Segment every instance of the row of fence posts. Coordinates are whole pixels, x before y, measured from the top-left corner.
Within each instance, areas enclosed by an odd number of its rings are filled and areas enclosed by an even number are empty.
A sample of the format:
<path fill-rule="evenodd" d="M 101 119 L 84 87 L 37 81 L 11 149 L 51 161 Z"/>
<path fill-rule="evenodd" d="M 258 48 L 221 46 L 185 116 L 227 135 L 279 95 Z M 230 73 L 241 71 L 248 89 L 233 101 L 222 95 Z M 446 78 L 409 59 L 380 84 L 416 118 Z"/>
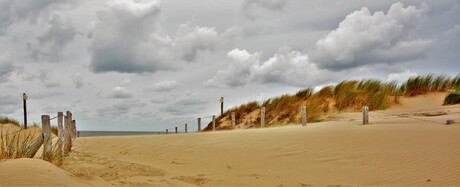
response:
<path fill-rule="evenodd" d="M 58 138 L 57 145 L 60 151 L 61 149 L 65 155 L 66 154 L 71 151 L 73 141 L 76 139 L 78 133 L 76 129 L 76 121 L 72 117 L 72 113 L 69 111 L 67 111 L 65 117 L 63 112 L 58 112 L 57 115 L 58 126 L 57 127 Z M 41 146 L 43 145 L 44 147 L 48 146 L 52 143 L 51 138 L 51 120 L 49 115 L 41 115 L 42 132 L 39 138 L 35 141 L 31 147 L 29 157 L 33 157 Z"/>
<path fill-rule="evenodd" d="M 301 120 L 302 126 L 307 126 L 307 108 L 306 106 L 302 106 L 300 107 L 301 113 Z M 362 109 L 363 113 L 363 124 L 369 124 L 369 107 L 365 105 Z M 261 128 L 265 128 L 265 107 L 261 107 L 260 112 L 260 124 Z M 236 126 L 236 116 L 234 112 L 232 112 L 231 115 L 231 122 L 232 128 L 233 130 Z M 216 117 L 214 114 L 212 117 L 212 131 L 216 131 Z M 201 118 L 197 118 L 198 124 L 198 132 L 202 131 L 201 130 Z M 185 133 L 189 132 L 188 131 L 187 126 L 187 122 L 185 125 Z M 179 133 L 178 132 L 178 127 L 175 127 L 175 134 Z M 166 134 L 168 134 L 168 129 L 166 129 Z"/>

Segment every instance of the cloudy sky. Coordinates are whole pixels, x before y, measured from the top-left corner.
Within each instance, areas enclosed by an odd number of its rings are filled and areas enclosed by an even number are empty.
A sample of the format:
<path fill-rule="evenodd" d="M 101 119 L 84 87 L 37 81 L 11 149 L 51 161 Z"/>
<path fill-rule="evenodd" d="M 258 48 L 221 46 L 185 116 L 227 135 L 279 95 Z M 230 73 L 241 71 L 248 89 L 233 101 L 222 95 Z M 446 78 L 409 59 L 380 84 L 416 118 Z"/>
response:
<path fill-rule="evenodd" d="M 226 108 L 254 100 L 260 100 L 287 93 L 293 93 L 302 88 L 333 84 L 342 80 L 370 78 L 384 80 L 403 80 L 412 75 L 431 73 L 453 75 L 460 74 L 460 0 L 421 1 L 317 0 L 162 0 L 0 0 L 0 115 L 13 117 L 22 121 L 22 92 L 28 93 L 29 122 L 39 122 L 41 114 L 54 115 L 59 111 L 72 111 L 80 130 L 162 130 L 186 123 L 195 126 L 197 117 L 202 117 L 205 123 L 209 122 L 211 116 L 220 112 L 219 97 L 224 96 Z"/>

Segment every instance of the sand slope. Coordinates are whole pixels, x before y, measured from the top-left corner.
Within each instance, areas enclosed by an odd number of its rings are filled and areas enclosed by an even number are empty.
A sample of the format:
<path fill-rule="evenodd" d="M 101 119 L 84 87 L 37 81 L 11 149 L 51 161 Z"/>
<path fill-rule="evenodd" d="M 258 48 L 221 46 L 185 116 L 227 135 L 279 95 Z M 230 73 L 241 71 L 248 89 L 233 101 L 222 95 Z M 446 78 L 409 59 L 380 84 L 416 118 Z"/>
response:
<path fill-rule="evenodd" d="M 64 168 L 78 176 L 99 185 L 144 186 L 327 186 L 331 185 L 352 186 L 460 186 L 460 105 L 441 106 L 443 94 L 434 94 L 402 100 L 403 105 L 393 107 L 386 111 L 370 112 L 370 125 L 361 125 L 361 113 L 342 113 L 333 121 L 310 124 L 306 127 L 294 126 L 259 129 L 226 131 L 189 134 L 154 136 L 85 138 L 79 140 L 73 155 L 67 161 Z M 418 114 L 441 110 L 444 115 L 428 116 Z M 443 125 L 446 119 L 454 119 L 458 122 L 453 125 Z"/>
<path fill-rule="evenodd" d="M 23 187 L 36 186 L 89 186 L 90 184 L 71 175 L 72 174 L 52 164 L 47 162 L 40 159 L 28 159 L 24 158 L 22 159 L 8 160 L 0 162 L 0 186 L 25 186 Z"/>
<path fill-rule="evenodd" d="M 384 111 L 370 112 L 370 125 L 361 125 L 361 113 L 342 113 L 333 121 L 310 124 L 306 127 L 292 126 L 257 129 L 212 132 L 191 134 L 144 136 L 83 138 L 78 139 L 72 152 L 62 167 L 73 175 L 46 164 L 38 168 L 51 168 L 51 174 L 44 169 L 33 184 L 43 184 L 56 173 L 69 184 L 103 186 L 460 186 L 460 105 L 450 106 L 441 106 L 439 102 L 442 98 L 437 93 L 428 97 L 435 99 L 431 104 L 416 105 L 426 99 L 413 98 L 402 101 L 403 105 Z M 16 166 L 15 161 L 8 161 L 0 164 L 0 179 L 9 182 L 0 184 L 21 184 L 6 178 L 3 168 L 9 162 L 11 166 Z M 444 115 L 428 116 L 418 114 L 433 111 L 443 111 Z M 35 174 L 36 167 L 33 172 L 14 171 L 11 177 L 17 177 L 19 173 Z M 446 119 L 454 119 L 458 122 L 453 125 L 443 125 Z"/>

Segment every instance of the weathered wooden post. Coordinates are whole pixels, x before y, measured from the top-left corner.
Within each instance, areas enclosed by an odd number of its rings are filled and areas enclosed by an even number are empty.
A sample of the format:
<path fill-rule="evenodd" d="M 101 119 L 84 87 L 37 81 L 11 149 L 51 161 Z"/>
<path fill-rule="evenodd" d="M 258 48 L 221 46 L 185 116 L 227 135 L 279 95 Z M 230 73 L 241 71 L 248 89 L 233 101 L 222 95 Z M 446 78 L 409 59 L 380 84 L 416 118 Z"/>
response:
<path fill-rule="evenodd" d="M 224 97 L 222 97 L 220 98 L 221 108 L 221 115 L 223 115 L 223 109 L 224 101 Z"/>
<path fill-rule="evenodd" d="M 216 127 L 216 123 L 215 116 L 214 114 L 212 117 L 213 131 L 215 131 Z"/>
<path fill-rule="evenodd" d="M 198 128 L 198 132 L 202 131 L 201 130 L 201 118 L 197 118 Z"/>
<path fill-rule="evenodd" d="M 261 107 L 260 118 L 261 129 L 262 128 L 264 128 L 265 122 L 265 107 Z"/>
<path fill-rule="evenodd" d="M 58 129 L 58 137 L 61 138 L 64 136 L 63 121 L 63 112 L 59 112 L 57 113 Z"/>
<path fill-rule="evenodd" d="M 178 132 L 178 127 L 175 127 L 175 134 L 179 133 Z"/>
<path fill-rule="evenodd" d="M 24 121 L 24 128 L 27 129 L 27 97 L 26 93 L 23 93 L 23 105 Z"/>
<path fill-rule="evenodd" d="M 42 126 L 42 130 L 45 136 L 45 139 L 49 139 L 49 138 L 51 134 L 50 117 L 49 115 L 43 115 L 41 116 Z"/>
<path fill-rule="evenodd" d="M 72 125 L 71 119 L 71 115 L 70 111 L 66 111 L 66 116 L 64 116 L 64 131 L 65 129 L 64 136 L 64 153 L 66 153 L 70 152 L 72 145 L 71 128 L 71 123 Z"/>
<path fill-rule="evenodd" d="M 231 114 L 232 126 L 233 130 L 236 126 L 236 120 L 235 113 L 233 112 Z"/>
<path fill-rule="evenodd" d="M 76 131 L 76 121 L 74 120 L 73 119 L 71 124 L 73 125 L 71 125 L 72 129 L 72 139 L 76 139 L 76 134 L 77 136 Z"/>
<path fill-rule="evenodd" d="M 306 106 L 301 106 L 301 112 L 302 126 L 306 126 L 307 124 L 307 117 Z"/>
<path fill-rule="evenodd" d="M 188 131 L 187 127 L 187 123 L 185 123 L 185 133 L 189 132 Z"/>
<path fill-rule="evenodd" d="M 369 122 L 369 118 L 368 114 L 369 110 L 368 106 L 364 106 L 363 109 L 363 124 L 368 124 Z"/>
<path fill-rule="evenodd" d="M 41 117 L 42 125 L 42 129 L 44 137 L 43 147 L 42 158 L 45 158 L 46 155 L 48 155 L 49 145 L 50 147 L 52 143 L 51 138 L 51 132 L 50 119 L 49 115 L 42 115 Z"/>

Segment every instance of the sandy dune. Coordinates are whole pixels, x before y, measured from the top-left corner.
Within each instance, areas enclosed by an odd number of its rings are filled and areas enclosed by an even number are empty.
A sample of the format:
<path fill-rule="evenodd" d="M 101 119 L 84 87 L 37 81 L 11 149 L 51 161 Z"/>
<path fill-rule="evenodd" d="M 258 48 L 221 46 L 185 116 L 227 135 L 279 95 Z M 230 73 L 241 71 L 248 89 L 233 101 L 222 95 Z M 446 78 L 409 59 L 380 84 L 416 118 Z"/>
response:
<path fill-rule="evenodd" d="M 260 129 L 225 131 L 191 134 L 144 136 L 79 138 L 72 154 L 65 162 L 61 169 L 38 160 L 26 160 L 0 162 L 0 182 L 6 186 L 20 184 L 44 184 L 57 186 L 63 183 L 45 183 L 50 178 L 58 178 L 67 184 L 89 186 L 456 186 L 460 185 L 460 109 L 460 105 L 450 106 L 441 106 L 442 94 L 432 94 L 422 98 L 403 99 L 401 106 L 395 106 L 386 111 L 371 112 L 370 125 L 361 125 L 361 113 L 344 113 L 337 116 L 336 120 L 310 124 L 306 127 L 296 126 L 279 127 Z M 40 175 L 19 180 L 18 174 L 23 173 L 33 175 L 40 168 L 45 168 Z M 34 162 L 10 175 L 5 172 L 26 162 Z M 429 112 L 443 110 L 443 115 L 431 116 L 419 115 L 419 113 Z M 454 119 L 458 122 L 453 125 L 443 125 L 446 119 Z M 425 101 L 433 99 L 431 103 Z"/>
<path fill-rule="evenodd" d="M 9 160 L 0 162 L 0 186 L 22 186 L 26 187 L 33 186 L 85 186 L 90 184 L 76 177 L 71 174 L 52 164 L 42 160 L 38 159 L 28 159 L 25 158 L 21 159 Z"/>

